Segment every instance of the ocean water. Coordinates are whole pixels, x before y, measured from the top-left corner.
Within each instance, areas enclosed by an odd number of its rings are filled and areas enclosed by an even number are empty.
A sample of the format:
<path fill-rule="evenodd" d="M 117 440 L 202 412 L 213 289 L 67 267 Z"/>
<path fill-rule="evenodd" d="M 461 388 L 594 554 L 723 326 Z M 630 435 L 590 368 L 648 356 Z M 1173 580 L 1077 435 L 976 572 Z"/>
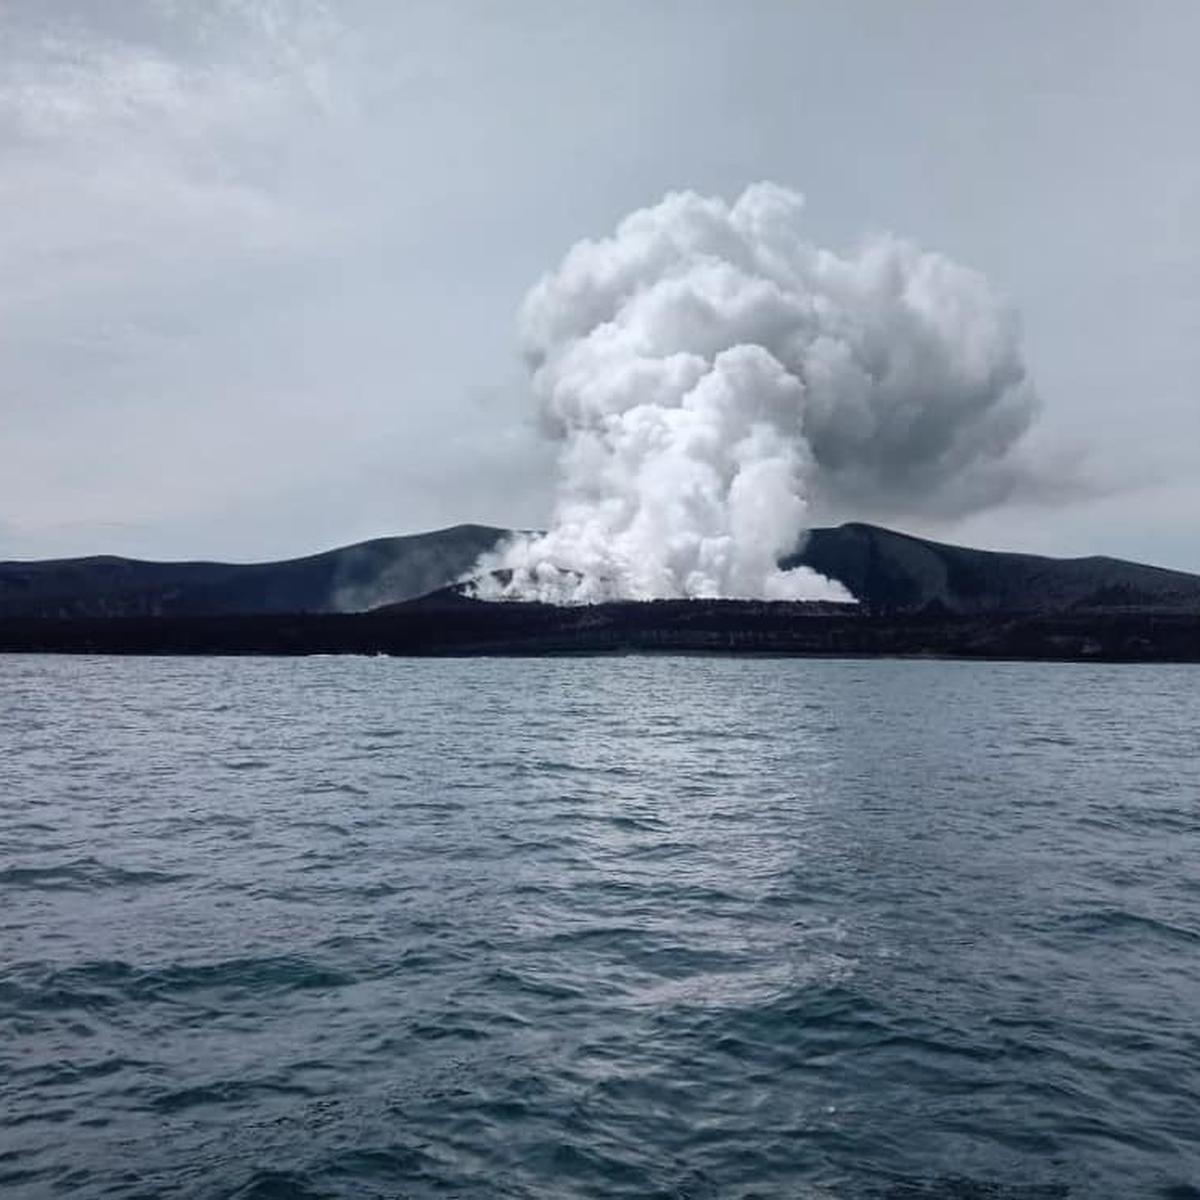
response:
<path fill-rule="evenodd" d="M 781 1197 L 888 1200 L 1187 1200 L 1200 1192 L 1200 669 L 1185 667 L 695 658 L 509 660 L 29 658 L 0 658 L 0 1193 L 5 1197 Z"/>

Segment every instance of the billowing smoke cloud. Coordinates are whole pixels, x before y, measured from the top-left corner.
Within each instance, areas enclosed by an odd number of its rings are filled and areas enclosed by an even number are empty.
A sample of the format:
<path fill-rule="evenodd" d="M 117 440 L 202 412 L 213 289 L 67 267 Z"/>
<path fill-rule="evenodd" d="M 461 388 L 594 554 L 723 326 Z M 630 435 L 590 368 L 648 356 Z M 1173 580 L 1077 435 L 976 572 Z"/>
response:
<path fill-rule="evenodd" d="M 560 483 L 552 525 L 546 534 L 521 536 L 482 563 L 481 595 L 567 602 L 682 597 L 846 598 L 839 587 L 807 570 L 779 571 L 777 561 L 797 547 L 813 500 L 872 511 L 963 510 L 997 500 L 1005 484 L 1004 459 L 1032 420 L 1034 400 L 1019 353 L 1015 325 L 979 274 L 893 237 L 878 237 L 847 258 L 811 245 L 802 237 L 802 197 L 765 182 L 748 188 L 734 204 L 681 192 L 626 218 L 610 239 L 580 242 L 527 296 L 520 319 L 524 347 L 546 432 L 560 443 Z"/>

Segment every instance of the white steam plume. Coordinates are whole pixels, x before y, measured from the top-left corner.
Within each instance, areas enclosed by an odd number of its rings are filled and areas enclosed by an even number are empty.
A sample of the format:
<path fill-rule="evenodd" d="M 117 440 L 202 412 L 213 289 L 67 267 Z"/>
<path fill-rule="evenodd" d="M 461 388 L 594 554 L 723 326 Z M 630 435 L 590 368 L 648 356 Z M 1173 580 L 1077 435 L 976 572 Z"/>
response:
<path fill-rule="evenodd" d="M 847 507 L 965 509 L 999 498 L 1005 456 L 1029 425 L 1034 409 L 1012 321 L 979 274 L 892 237 L 875 238 L 849 258 L 812 246 L 801 235 L 802 197 L 764 182 L 748 188 L 734 204 L 680 192 L 623 220 L 612 238 L 581 242 L 529 293 L 520 316 L 523 342 L 546 432 L 560 443 L 560 486 L 550 531 L 520 536 L 480 562 L 479 596 L 564 602 L 679 597 L 848 598 L 843 589 L 804 568 L 782 572 L 776 562 L 798 547 L 814 497 Z"/>

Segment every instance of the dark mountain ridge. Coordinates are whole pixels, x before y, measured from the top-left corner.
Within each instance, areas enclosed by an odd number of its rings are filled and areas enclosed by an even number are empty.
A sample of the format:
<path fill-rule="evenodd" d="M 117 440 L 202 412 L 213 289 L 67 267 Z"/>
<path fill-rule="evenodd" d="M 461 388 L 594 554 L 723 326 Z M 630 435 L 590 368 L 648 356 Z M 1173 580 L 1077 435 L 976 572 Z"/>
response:
<path fill-rule="evenodd" d="M 800 552 L 783 561 L 783 566 L 807 565 L 846 586 L 860 601 L 875 611 L 901 612 L 930 610 L 966 614 L 1130 609 L 1172 611 L 1200 611 L 1200 576 L 1102 556 L 1067 559 L 1012 552 L 988 551 L 942 543 L 861 523 L 851 523 L 837 527 L 812 530 Z"/>
<path fill-rule="evenodd" d="M 376 539 L 292 560 L 243 564 L 212 562 L 153 562 L 111 556 L 0 563 L 0 617 L 74 618 L 148 616 L 192 616 L 356 612 L 418 596 L 442 587 L 463 574 L 508 531 L 477 525 L 461 525 L 428 533 Z"/>
<path fill-rule="evenodd" d="M 292 560 L 265 563 L 151 562 L 109 556 L 0 564 L 0 618 L 87 619 L 125 617 L 191 617 L 355 613 L 403 603 L 445 589 L 468 574 L 481 554 L 495 547 L 510 531 L 483 525 L 463 525 L 427 533 L 374 540 Z M 1005 613 L 1108 612 L 1200 613 L 1200 576 L 1103 557 L 1065 559 L 954 546 L 861 523 L 811 530 L 798 552 L 783 561 L 784 567 L 804 564 L 844 584 L 869 612 L 974 615 Z"/>

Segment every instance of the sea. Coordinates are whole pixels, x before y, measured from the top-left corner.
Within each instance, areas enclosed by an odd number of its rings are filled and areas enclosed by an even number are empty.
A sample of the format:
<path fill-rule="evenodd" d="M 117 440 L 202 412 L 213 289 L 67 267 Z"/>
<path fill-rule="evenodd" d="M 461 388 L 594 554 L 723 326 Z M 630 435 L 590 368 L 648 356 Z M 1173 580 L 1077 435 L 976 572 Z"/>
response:
<path fill-rule="evenodd" d="M 798 1198 L 802 1200 L 1194 1200 L 1200 1196 L 1200 667 L 704 657 L 202 659 L 0 656 L 0 1196 L 35 1198 Z"/>

